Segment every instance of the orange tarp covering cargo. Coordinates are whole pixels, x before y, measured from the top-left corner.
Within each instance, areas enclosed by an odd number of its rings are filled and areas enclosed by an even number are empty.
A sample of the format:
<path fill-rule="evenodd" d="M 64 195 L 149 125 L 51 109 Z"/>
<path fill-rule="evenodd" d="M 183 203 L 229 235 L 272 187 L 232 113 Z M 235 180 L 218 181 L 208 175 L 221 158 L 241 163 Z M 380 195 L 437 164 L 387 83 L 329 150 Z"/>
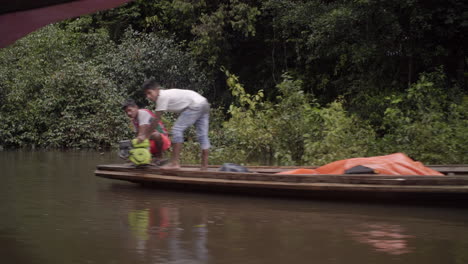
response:
<path fill-rule="evenodd" d="M 421 162 L 414 161 L 402 153 L 389 154 L 390 155 L 361 158 L 354 158 L 336 161 L 314 169 L 297 169 L 278 173 L 281 174 L 345 174 L 345 171 L 356 167 L 357 166 L 362 166 L 372 169 L 373 173 L 385 175 L 444 175 L 439 172 L 424 166 Z"/>

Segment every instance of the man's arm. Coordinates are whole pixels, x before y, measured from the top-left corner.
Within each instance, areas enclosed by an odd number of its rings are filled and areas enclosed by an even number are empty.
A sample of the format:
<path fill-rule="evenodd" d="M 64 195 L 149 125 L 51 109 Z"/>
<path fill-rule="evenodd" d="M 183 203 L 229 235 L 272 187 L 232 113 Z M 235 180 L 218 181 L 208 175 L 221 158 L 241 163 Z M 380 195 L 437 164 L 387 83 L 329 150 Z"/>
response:
<path fill-rule="evenodd" d="M 150 137 L 152 133 L 156 128 L 161 118 L 162 112 L 163 111 L 159 111 L 155 112 L 155 114 L 156 117 L 151 117 L 149 124 L 140 125 L 138 130 L 138 134 L 137 136 L 138 142 L 141 142 Z"/>
<path fill-rule="evenodd" d="M 138 143 L 140 143 L 149 137 L 151 130 L 151 125 L 147 124 L 143 125 L 140 125 L 138 130 L 138 134 L 137 137 Z"/>

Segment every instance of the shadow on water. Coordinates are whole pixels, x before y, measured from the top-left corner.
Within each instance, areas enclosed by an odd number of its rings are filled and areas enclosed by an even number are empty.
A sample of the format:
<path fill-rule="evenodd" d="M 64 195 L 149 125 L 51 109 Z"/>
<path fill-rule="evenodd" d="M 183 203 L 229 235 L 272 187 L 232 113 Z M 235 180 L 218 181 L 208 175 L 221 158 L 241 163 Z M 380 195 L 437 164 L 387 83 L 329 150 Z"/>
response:
<path fill-rule="evenodd" d="M 421 207 L 421 206 L 434 208 L 438 207 L 443 208 L 468 208 L 468 197 L 462 197 L 458 194 L 453 195 L 449 193 L 420 194 L 400 192 L 390 192 L 386 193 L 382 192 L 371 193 L 351 191 L 339 191 L 331 192 L 326 190 L 321 192 L 317 190 L 313 192 L 306 190 L 279 191 L 275 189 L 255 188 L 244 187 L 240 188 L 235 188 L 219 186 L 213 189 L 211 186 L 197 185 L 184 185 L 176 183 L 154 183 L 149 182 L 145 183 L 140 183 L 141 188 L 160 190 L 172 190 L 176 191 L 197 193 L 240 196 L 252 197 L 263 197 L 271 199 L 288 199 L 330 202 L 357 204 L 393 205 L 412 206 Z"/>
<path fill-rule="evenodd" d="M 403 212 L 405 217 L 413 215 L 420 215 L 421 212 L 425 212 L 423 219 L 426 219 L 430 215 L 430 219 L 445 218 L 447 217 L 439 212 L 445 211 L 460 212 L 461 219 L 457 219 L 463 223 L 467 220 L 464 213 L 468 213 L 463 205 L 456 205 L 445 207 L 438 204 L 425 204 L 422 206 L 416 203 L 382 203 L 378 201 L 333 200 L 309 199 L 298 197 L 281 197 L 258 195 L 253 194 L 245 195 L 234 193 L 211 192 L 207 193 L 202 191 L 186 191 L 179 189 L 160 189 L 154 186 L 145 185 L 122 182 L 112 182 L 106 192 L 124 194 L 129 197 L 134 196 L 136 191 L 143 197 L 157 197 L 162 196 L 166 197 L 173 203 L 177 203 L 182 205 L 197 204 L 203 205 L 205 203 L 216 206 L 217 202 L 221 206 L 228 204 L 230 208 L 237 209 L 248 209 L 251 207 L 261 209 L 264 205 L 267 209 L 272 206 L 278 209 L 295 212 L 299 211 L 303 212 L 319 210 L 320 213 L 346 213 L 362 215 L 369 213 L 373 215 L 377 214 L 381 214 L 388 218 L 399 217 L 394 210 Z"/>

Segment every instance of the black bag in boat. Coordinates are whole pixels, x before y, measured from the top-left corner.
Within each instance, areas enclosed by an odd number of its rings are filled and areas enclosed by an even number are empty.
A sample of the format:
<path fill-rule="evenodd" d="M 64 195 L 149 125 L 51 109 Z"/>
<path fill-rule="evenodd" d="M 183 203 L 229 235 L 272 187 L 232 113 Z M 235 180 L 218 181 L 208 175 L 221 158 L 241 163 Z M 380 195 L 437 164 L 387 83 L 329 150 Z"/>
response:
<path fill-rule="evenodd" d="M 233 172 L 249 172 L 249 170 L 245 167 L 237 164 L 231 163 L 224 163 L 222 167 L 221 166 L 220 171 Z"/>
<path fill-rule="evenodd" d="M 344 174 L 376 174 L 375 170 L 371 168 L 365 166 L 359 165 L 354 167 L 353 167 L 347 170 L 345 170 Z"/>

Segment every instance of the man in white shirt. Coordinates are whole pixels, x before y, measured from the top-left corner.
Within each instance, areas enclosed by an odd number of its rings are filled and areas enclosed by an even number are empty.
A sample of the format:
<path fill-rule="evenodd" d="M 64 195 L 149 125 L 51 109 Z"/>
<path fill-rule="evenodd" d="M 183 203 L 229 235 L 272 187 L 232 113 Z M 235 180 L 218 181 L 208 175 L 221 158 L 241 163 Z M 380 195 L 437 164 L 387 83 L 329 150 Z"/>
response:
<path fill-rule="evenodd" d="M 197 136 L 201 149 L 201 170 L 206 170 L 208 166 L 208 159 L 210 144 L 208 136 L 209 124 L 209 118 L 210 106 L 206 98 L 194 91 L 182 89 L 162 89 L 161 85 L 153 80 L 146 80 L 142 87 L 147 98 L 152 101 L 156 102 L 156 108 L 155 113 L 156 117 L 156 121 L 160 120 L 161 116 L 164 111 L 179 113 L 179 117 L 174 124 L 171 131 L 172 137 L 173 152 L 169 164 L 162 166 L 161 169 L 180 169 L 180 154 L 184 137 L 184 131 L 192 125 L 195 125 Z"/>

